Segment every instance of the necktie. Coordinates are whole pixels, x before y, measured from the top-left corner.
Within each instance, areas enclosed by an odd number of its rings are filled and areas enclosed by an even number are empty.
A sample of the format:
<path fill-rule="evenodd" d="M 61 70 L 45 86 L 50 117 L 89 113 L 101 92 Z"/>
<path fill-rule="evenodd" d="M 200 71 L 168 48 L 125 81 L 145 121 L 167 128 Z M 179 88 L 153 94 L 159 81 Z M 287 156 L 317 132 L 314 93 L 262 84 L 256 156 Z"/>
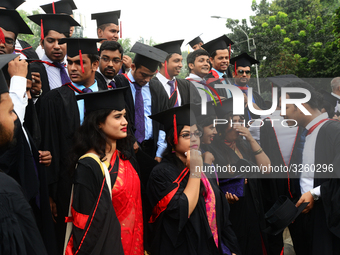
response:
<path fill-rule="evenodd" d="M 85 93 L 89 93 L 93 92 L 92 89 L 88 88 L 85 88 L 81 90 Z"/>
<path fill-rule="evenodd" d="M 175 88 L 175 84 L 174 86 L 175 81 L 173 80 L 168 81 L 167 83 L 170 87 L 170 96 L 172 99 L 172 96 L 175 96 L 174 94 Z M 178 102 L 177 93 L 176 93 L 176 97 L 173 98 L 176 98 L 177 98 L 176 102 L 175 103 L 174 107 L 178 107 L 178 105 L 179 107 Z"/>
<path fill-rule="evenodd" d="M 145 136 L 145 129 L 144 110 L 144 105 L 142 93 L 142 86 L 134 82 L 135 83 L 133 83 L 136 90 L 135 99 L 135 125 L 136 129 L 135 136 L 138 142 L 140 143 L 144 140 Z"/>
<path fill-rule="evenodd" d="M 307 128 L 306 130 L 305 128 L 301 134 L 300 139 L 297 146 L 297 162 L 298 160 L 297 164 L 301 164 L 302 162 L 303 151 L 305 142 L 306 136 L 308 132 Z"/>
<path fill-rule="evenodd" d="M 206 81 L 205 80 L 201 80 L 199 83 L 203 85 L 205 89 L 205 90 L 209 90 L 209 89 L 206 85 Z M 210 95 L 206 92 L 205 93 L 207 98 L 207 102 L 213 101 L 212 100 L 212 99 Z"/>
<path fill-rule="evenodd" d="M 72 82 L 71 81 L 65 69 L 65 67 L 64 63 L 54 62 L 53 63 L 56 67 L 60 69 L 60 74 L 62 85 L 68 83 Z"/>
<path fill-rule="evenodd" d="M 116 85 L 114 81 L 111 81 L 108 85 L 109 88 L 116 88 Z"/>

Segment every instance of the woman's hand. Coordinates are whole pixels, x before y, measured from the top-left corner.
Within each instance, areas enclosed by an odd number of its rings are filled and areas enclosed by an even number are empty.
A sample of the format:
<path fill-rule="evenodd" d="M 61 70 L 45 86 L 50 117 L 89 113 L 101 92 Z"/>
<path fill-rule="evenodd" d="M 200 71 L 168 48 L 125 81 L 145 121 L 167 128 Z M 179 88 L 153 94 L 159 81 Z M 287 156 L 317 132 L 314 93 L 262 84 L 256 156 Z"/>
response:
<path fill-rule="evenodd" d="M 225 196 L 228 201 L 229 204 L 233 204 L 237 202 L 238 200 L 239 202 L 239 198 L 234 194 L 232 194 L 228 192 L 226 192 Z"/>
<path fill-rule="evenodd" d="M 239 134 L 240 135 L 245 137 L 248 142 L 253 141 L 251 140 L 255 140 L 254 139 L 251 134 L 248 128 L 244 127 L 245 126 L 237 125 L 239 126 L 235 127 L 235 129 Z"/>
<path fill-rule="evenodd" d="M 190 169 L 190 173 L 197 173 L 199 176 L 203 165 L 203 161 L 201 156 L 201 152 L 197 150 L 192 149 L 187 151 L 187 157 L 186 166 Z"/>

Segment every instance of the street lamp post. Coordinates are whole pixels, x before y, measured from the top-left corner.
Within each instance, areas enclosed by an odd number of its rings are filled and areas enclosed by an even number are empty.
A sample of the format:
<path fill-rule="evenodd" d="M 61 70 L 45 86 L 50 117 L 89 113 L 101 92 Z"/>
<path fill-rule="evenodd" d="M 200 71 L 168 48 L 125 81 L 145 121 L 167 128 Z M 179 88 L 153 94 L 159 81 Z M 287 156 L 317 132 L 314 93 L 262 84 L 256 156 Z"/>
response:
<path fill-rule="evenodd" d="M 253 45 L 255 50 L 254 51 L 254 57 L 256 60 L 256 47 L 254 38 L 249 39 L 249 37 L 247 33 L 237 24 L 231 19 L 230 19 L 238 28 L 239 29 L 246 35 L 248 47 L 248 51 L 251 52 L 250 45 L 249 41 L 251 40 L 253 41 Z M 257 81 L 258 93 L 261 94 L 260 90 L 260 86 L 258 72 L 258 64 L 255 64 L 256 73 Z M 215 18 L 218 19 L 222 18 L 223 19 L 228 20 L 228 18 L 219 16 L 211 16 L 211 18 Z"/>

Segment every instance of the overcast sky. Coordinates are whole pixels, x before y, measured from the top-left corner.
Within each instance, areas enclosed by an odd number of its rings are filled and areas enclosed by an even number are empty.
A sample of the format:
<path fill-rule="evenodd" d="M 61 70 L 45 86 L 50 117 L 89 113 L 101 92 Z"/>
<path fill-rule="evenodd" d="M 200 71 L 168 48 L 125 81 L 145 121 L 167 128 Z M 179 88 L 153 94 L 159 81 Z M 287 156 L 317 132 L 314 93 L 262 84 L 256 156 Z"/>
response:
<path fill-rule="evenodd" d="M 77 12 L 84 15 L 85 29 L 84 36 L 91 38 L 96 38 L 96 25 L 95 21 L 91 21 L 91 13 L 104 12 L 116 10 L 121 10 L 122 32 L 123 38 L 131 38 L 133 43 L 141 37 L 148 41 L 151 37 L 157 43 L 161 43 L 174 40 L 185 39 L 184 44 L 202 33 L 201 39 L 206 42 L 229 32 L 225 26 L 225 20 L 211 18 L 212 15 L 231 18 L 240 20 L 246 18 L 249 24 L 249 16 L 254 14 L 251 10 L 251 4 L 252 0 L 210 0 L 206 1 L 180 0 L 161 1 L 149 0 L 132 0 L 128 1 L 104 0 L 74 0 L 78 8 Z M 25 0 L 27 1 L 18 8 L 30 12 L 35 9 L 39 9 L 43 12 L 38 6 L 52 2 L 51 0 Z M 247 39 L 244 36 L 240 41 Z M 79 18 L 75 17 L 79 23 Z M 182 48 L 187 49 L 187 46 Z"/>

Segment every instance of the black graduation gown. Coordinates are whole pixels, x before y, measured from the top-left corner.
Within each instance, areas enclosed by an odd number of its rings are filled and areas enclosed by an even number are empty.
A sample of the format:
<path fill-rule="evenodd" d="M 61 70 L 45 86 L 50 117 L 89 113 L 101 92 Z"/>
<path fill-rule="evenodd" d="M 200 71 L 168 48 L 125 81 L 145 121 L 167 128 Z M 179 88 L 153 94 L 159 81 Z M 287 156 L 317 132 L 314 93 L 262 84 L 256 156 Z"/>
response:
<path fill-rule="evenodd" d="M 43 97 L 41 99 L 41 106 L 39 114 L 40 124 L 42 135 L 41 149 L 50 151 L 53 158 L 51 164 L 47 170 L 47 176 L 48 180 L 50 197 L 52 197 L 56 204 L 58 213 L 57 222 L 57 228 L 59 249 L 63 248 L 65 229 L 66 225 L 64 221 L 68 213 L 69 201 L 72 183 L 70 173 L 70 168 L 69 155 L 73 142 L 74 135 L 80 124 L 80 117 L 77 102 L 74 91 L 67 86 L 63 86 L 52 90 Z"/>
<path fill-rule="evenodd" d="M 32 210 L 22 192 L 20 185 L 12 178 L 0 171 L 0 205 L 1 203 L 0 212 L 0 254 L 20 255 L 27 254 L 46 255 L 47 253 L 34 218 Z"/>
<path fill-rule="evenodd" d="M 38 55 L 37 54 L 31 45 L 25 41 L 18 39 L 19 42 L 22 48 L 22 50 L 15 50 L 16 53 L 20 53 L 24 55 L 28 59 L 39 59 Z"/>
<path fill-rule="evenodd" d="M 199 94 L 197 90 L 193 84 L 189 81 L 185 79 L 176 79 L 178 88 L 181 98 L 181 105 L 183 105 L 191 103 L 197 103 L 195 104 L 201 103 L 201 99 Z M 170 98 L 168 98 L 169 103 L 169 107 L 173 107 L 175 104 L 177 98 L 177 94 L 174 94 L 174 96 Z M 157 81 L 163 90 L 166 94 L 167 96 L 167 93 L 158 78 L 156 76 L 151 79 Z"/>
<path fill-rule="evenodd" d="M 311 241 L 309 254 L 339 254 L 340 250 L 340 196 L 340 190 L 339 185 L 340 173 L 339 169 L 340 163 L 340 123 L 337 121 L 328 120 L 319 130 L 317 137 L 315 149 L 315 166 L 324 164 L 333 166 L 333 172 L 325 178 L 324 173 L 320 172 L 316 172 L 314 176 L 314 187 L 321 185 L 321 196 L 319 200 L 315 202 L 313 208 L 307 215 L 310 214 L 311 230 L 311 235 L 309 235 Z M 307 255 L 308 251 L 306 244 L 302 244 L 305 249 Z M 292 225 L 298 224 L 299 217 L 298 217 Z M 308 235 L 308 233 L 300 233 L 300 235 Z M 295 242 L 294 237 L 292 242 Z"/>
<path fill-rule="evenodd" d="M 73 203 L 72 205 L 75 211 L 94 218 L 90 228 L 87 223 L 84 230 L 73 225 L 73 232 L 72 230 L 74 247 L 78 247 L 81 242 L 84 235 L 86 236 L 82 244 L 79 254 L 91 254 L 95 255 L 112 253 L 113 254 L 124 254 L 124 253 L 121 241 L 121 227 L 112 204 L 109 191 L 106 184 L 105 184 L 102 190 L 103 179 L 104 180 L 102 171 L 98 163 L 92 158 L 86 157 L 86 158 L 79 160 L 74 177 L 74 190 Z M 119 160 L 117 159 L 111 173 L 118 172 L 118 164 Z M 115 182 L 115 177 L 111 174 L 111 185 L 113 186 Z M 99 202 L 97 208 L 96 206 L 97 200 Z"/>
<path fill-rule="evenodd" d="M 265 228 L 264 215 L 259 180 L 255 178 L 248 178 L 248 183 L 244 187 L 244 197 L 240 197 L 236 203 L 230 205 L 230 220 L 232 224 L 232 228 L 236 235 L 240 245 L 242 254 L 263 254 L 263 243 L 266 247 L 267 242 L 262 232 Z M 214 155 L 215 159 L 214 164 L 218 164 L 220 166 L 226 166 L 229 164 L 235 164 L 239 159 L 236 153 L 227 145 L 226 145 L 222 139 L 214 139 L 213 144 L 206 148 L 209 151 Z M 240 138 L 237 142 L 238 148 L 245 159 L 255 162 L 255 159 L 251 152 L 250 146 L 248 142 Z M 227 160 L 226 153 L 232 159 L 232 163 Z M 219 177 L 220 182 L 224 179 Z"/>
<path fill-rule="evenodd" d="M 211 72 L 206 76 L 203 78 L 207 81 L 207 85 L 208 85 L 215 89 L 219 96 L 221 97 L 228 98 L 228 96 L 226 90 L 227 89 L 221 88 L 215 88 L 215 85 L 218 84 L 222 84 L 222 83 L 218 77 L 215 77 Z M 226 79 L 227 84 L 226 85 L 230 84 L 229 83 Z M 214 94 L 212 94 L 215 96 L 218 96 Z M 231 80 L 229 79 L 228 79 L 229 81 Z"/>
<path fill-rule="evenodd" d="M 271 208 L 281 195 L 287 196 L 289 198 L 295 203 L 297 202 L 297 197 L 300 192 L 298 186 L 294 185 L 295 182 L 292 180 L 293 174 L 282 172 L 277 173 L 275 172 L 273 177 L 264 179 L 259 179 L 260 183 L 264 212 L 267 212 Z M 271 161 L 271 166 L 285 166 L 284 160 L 282 157 L 281 150 L 274 129 L 269 121 L 264 121 L 264 125 L 260 129 L 260 139 L 262 148 Z M 268 254 L 279 254 L 283 247 L 283 242 L 282 233 L 277 235 L 267 235 L 268 241 Z M 289 167 L 293 164 L 297 164 L 297 157 L 296 159 L 299 138 L 302 132 L 301 128 L 299 127 L 295 140 L 290 161 L 287 165 Z"/>
<path fill-rule="evenodd" d="M 188 201 L 186 196 L 183 192 L 189 179 L 188 173 L 181 183 L 179 188 L 167 207 L 159 216 L 154 223 L 149 223 L 150 231 L 150 252 L 157 255 L 178 254 L 192 255 L 193 254 L 225 254 L 222 250 L 222 243 L 229 248 L 231 252 L 240 254 L 238 244 L 230 223 L 228 219 L 229 211 L 229 206 L 224 196 L 220 191 L 216 183 L 210 179 L 209 180 L 215 194 L 216 202 L 216 214 L 219 242 L 219 249 L 215 245 L 207 218 L 204 196 L 201 193 L 196 207 L 188 219 Z M 172 182 L 179 176 L 183 169 L 179 169 L 176 165 L 164 158 L 161 163 L 156 166 L 151 173 L 147 188 L 147 192 L 152 208 L 177 185 Z"/>
<path fill-rule="evenodd" d="M 35 219 L 45 245 L 49 254 L 56 254 L 56 247 L 53 222 L 49 202 L 48 187 L 45 167 L 39 163 L 39 155 L 32 138 L 27 130 L 26 132 L 28 136 L 30 145 L 29 145 L 22 129 L 19 117 L 15 122 L 15 131 L 14 138 L 16 142 L 15 146 L 5 152 L 0 158 L 0 166 L 2 170 L 17 181 L 21 186 L 26 199 L 32 207 Z"/>

